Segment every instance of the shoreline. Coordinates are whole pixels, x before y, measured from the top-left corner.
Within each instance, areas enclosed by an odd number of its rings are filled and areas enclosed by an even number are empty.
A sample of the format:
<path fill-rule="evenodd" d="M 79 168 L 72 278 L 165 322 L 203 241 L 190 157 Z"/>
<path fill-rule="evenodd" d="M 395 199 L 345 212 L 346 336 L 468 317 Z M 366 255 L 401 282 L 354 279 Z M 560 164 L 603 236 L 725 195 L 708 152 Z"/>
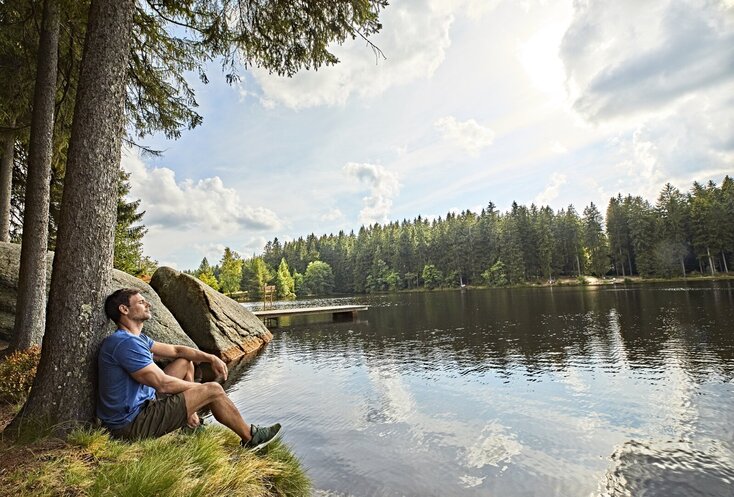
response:
<path fill-rule="evenodd" d="M 584 282 L 580 281 L 578 277 L 566 277 L 557 279 L 552 282 L 528 282 L 498 286 L 474 285 L 467 285 L 463 287 L 438 287 L 430 289 L 424 287 L 407 289 L 391 290 L 363 293 L 335 293 L 324 295 L 306 295 L 293 300 L 302 300 L 326 298 L 353 297 L 399 293 L 446 292 L 455 291 L 489 289 L 535 288 L 557 287 L 588 286 L 641 285 L 647 284 L 734 281 L 734 273 L 701 276 L 700 275 L 684 277 L 680 276 L 668 278 L 644 278 L 640 276 L 608 277 L 603 279 L 591 276 L 583 276 Z M 241 300 L 237 303 L 260 303 L 262 300 Z"/>

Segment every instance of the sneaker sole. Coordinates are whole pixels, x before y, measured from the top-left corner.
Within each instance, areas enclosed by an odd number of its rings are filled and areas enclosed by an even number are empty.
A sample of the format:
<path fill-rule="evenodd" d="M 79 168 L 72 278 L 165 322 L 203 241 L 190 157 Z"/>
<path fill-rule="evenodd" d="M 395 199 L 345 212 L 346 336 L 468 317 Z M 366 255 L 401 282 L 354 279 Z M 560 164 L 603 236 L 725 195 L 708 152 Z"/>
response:
<path fill-rule="evenodd" d="M 276 440 L 280 438 L 282 431 L 282 427 L 272 438 L 253 447 L 245 449 L 248 451 L 251 452 L 255 452 L 265 447 Z"/>

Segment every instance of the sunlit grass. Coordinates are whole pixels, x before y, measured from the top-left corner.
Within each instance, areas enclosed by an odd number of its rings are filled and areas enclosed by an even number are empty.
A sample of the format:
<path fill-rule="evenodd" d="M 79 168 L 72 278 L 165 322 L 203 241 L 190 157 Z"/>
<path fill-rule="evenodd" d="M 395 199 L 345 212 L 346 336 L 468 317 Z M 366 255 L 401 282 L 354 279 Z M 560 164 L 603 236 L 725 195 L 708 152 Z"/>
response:
<path fill-rule="evenodd" d="M 248 496 L 252 497 L 285 496 L 309 496 L 311 491 L 311 484 L 299 461 L 286 445 L 275 442 L 265 451 L 258 453 L 246 452 L 239 447 L 236 435 L 222 427 L 208 427 L 193 435 L 173 434 L 157 439 L 128 443 L 112 440 L 105 431 L 85 429 L 72 432 L 66 441 L 44 446 L 43 440 L 35 446 L 5 446 L 0 453 L 0 457 L 8 456 L 12 450 L 23 451 L 23 457 L 15 456 L 19 462 L 17 469 L 11 468 L 0 474 L 0 495 L 12 495 L 16 497 L 36 497 L 60 495 L 136 497 L 153 495 L 163 497 Z"/>

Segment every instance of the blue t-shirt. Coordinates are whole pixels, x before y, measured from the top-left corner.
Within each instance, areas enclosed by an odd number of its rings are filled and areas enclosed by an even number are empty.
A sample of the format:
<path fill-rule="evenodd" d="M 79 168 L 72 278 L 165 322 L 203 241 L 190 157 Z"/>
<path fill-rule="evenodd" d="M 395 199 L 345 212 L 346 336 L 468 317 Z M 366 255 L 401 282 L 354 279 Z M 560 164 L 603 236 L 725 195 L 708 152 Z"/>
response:
<path fill-rule="evenodd" d="M 135 381 L 130 375 L 154 362 L 151 350 L 154 341 L 142 333 L 136 336 L 124 330 L 119 329 L 103 340 L 98 357 L 98 391 L 97 416 L 106 427 L 113 429 L 119 429 L 133 421 L 140 411 L 146 400 L 155 398 L 155 390 L 151 387 Z"/>

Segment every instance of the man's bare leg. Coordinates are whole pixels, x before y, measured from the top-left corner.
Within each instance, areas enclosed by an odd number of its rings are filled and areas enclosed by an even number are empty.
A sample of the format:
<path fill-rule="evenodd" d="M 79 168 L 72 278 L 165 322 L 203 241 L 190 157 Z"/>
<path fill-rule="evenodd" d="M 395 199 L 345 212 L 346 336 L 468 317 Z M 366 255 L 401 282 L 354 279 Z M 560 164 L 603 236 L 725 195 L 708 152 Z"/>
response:
<path fill-rule="evenodd" d="M 235 432 L 243 440 L 248 442 L 251 438 L 251 426 L 245 422 L 235 405 L 227 395 L 221 385 L 215 382 L 202 383 L 183 392 L 189 417 L 203 407 L 208 407 L 211 411 L 215 419 Z"/>
<path fill-rule="evenodd" d="M 193 382 L 194 378 L 195 368 L 193 362 L 183 358 L 177 358 L 166 366 L 163 371 L 168 375 L 187 381 Z M 201 421 L 197 412 L 195 411 L 192 413 L 188 413 L 187 425 L 191 428 L 195 428 L 201 424 Z"/>
<path fill-rule="evenodd" d="M 194 363 L 188 360 L 181 358 L 177 358 L 166 366 L 163 370 L 166 374 L 187 381 L 194 381 Z"/>

